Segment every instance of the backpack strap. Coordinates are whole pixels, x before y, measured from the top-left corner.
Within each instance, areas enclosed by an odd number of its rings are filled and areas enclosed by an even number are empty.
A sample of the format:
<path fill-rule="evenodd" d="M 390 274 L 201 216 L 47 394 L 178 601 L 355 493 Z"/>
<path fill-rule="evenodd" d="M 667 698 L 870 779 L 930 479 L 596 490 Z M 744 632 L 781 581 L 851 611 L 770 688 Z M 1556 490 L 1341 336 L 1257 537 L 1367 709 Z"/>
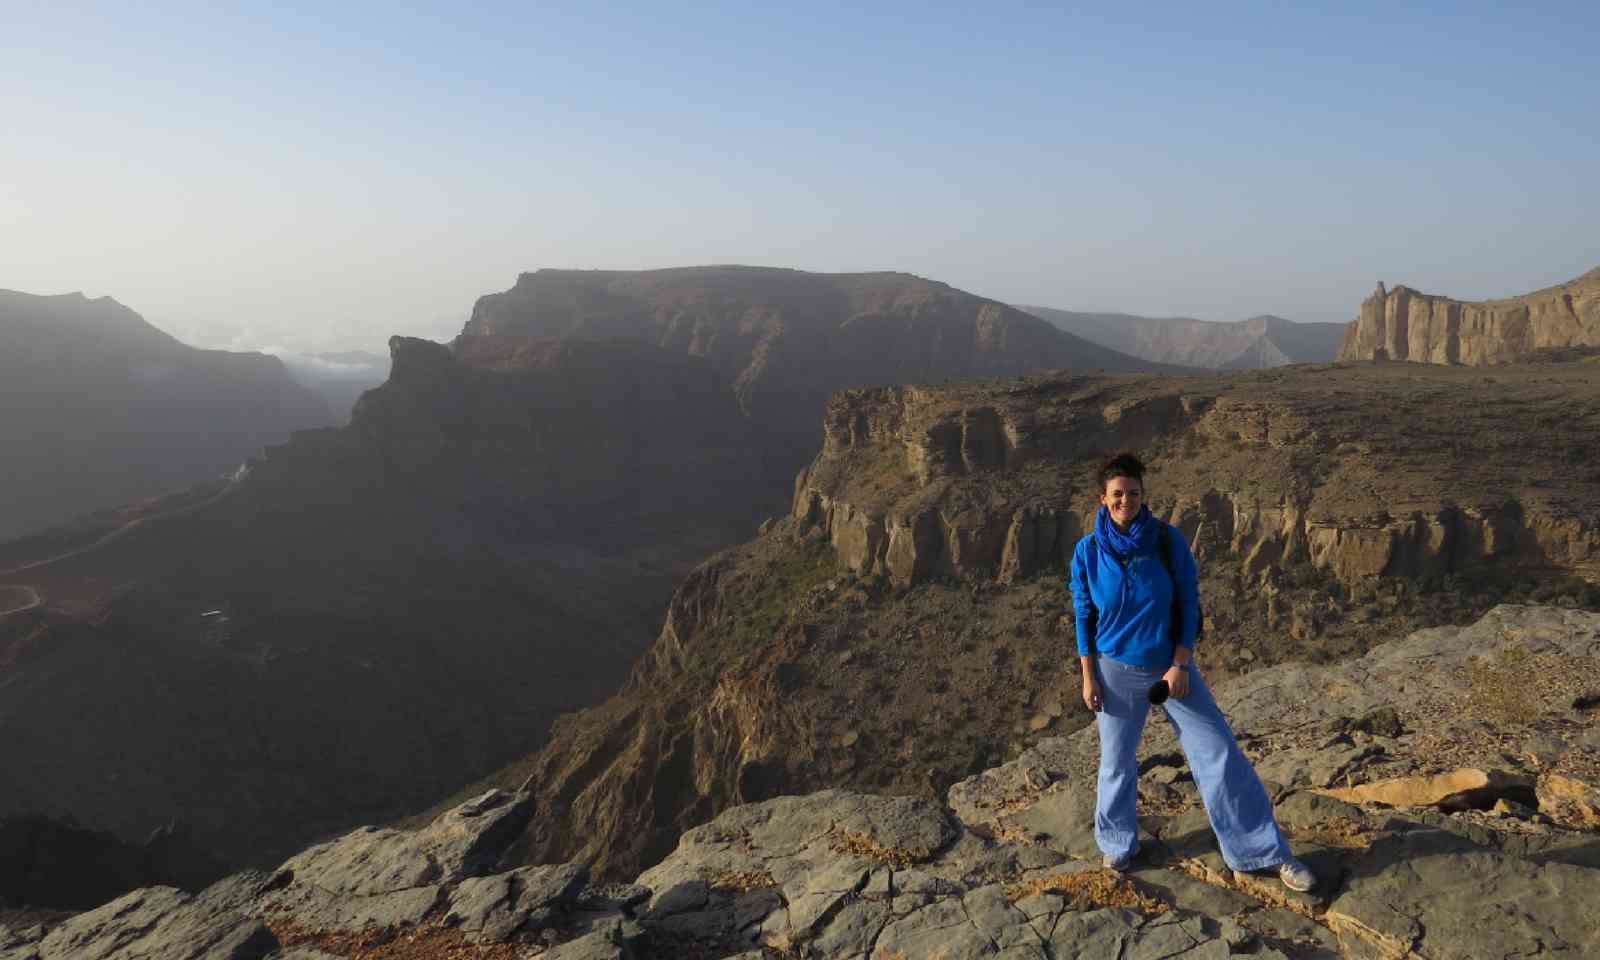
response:
<path fill-rule="evenodd" d="M 1170 525 L 1162 521 L 1158 534 L 1158 552 L 1172 582 L 1173 593 L 1171 623 L 1172 640 L 1175 648 L 1179 642 L 1179 636 L 1182 626 L 1182 604 L 1179 594 L 1179 584 L 1172 555 L 1173 543 Z M 1204 624 L 1203 610 L 1197 608 L 1196 640 L 1203 634 Z"/>

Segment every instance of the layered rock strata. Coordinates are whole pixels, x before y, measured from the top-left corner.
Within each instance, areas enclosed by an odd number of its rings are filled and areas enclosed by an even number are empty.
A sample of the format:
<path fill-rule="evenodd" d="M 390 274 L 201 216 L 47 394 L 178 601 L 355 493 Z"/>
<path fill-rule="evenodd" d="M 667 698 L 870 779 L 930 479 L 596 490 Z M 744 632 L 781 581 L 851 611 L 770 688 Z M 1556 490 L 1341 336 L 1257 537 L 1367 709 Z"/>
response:
<path fill-rule="evenodd" d="M 1600 347 L 1600 268 L 1569 282 L 1525 295 L 1498 300 L 1473 302 L 1426 294 L 1402 285 L 1389 290 L 1381 282 L 1374 293 L 1362 303 L 1356 320 L 1350 324 L 1338 356 L 1342 360 L 1406 360 L 1425 363 L 1479 365 L 1516 362 L 1544 349 L 1575 347 Z"/>
<path fill-rule="evenodd" d="M 306 960 L 359 956 L 544 957 L 552 960 L 646 958 L 1029 958 L 1403 958 L 1407 960 L 1509 960 L 1530 955 L 1580 959 L 1600 951 L 1600 872 L 1595 827 L 1557 819 L 1502 792 L 1491 811 L 1355 805 L 1333 798 L 1315 784 L 1330 778 L 1362 779 L 1402 763 L 1424 772 L 1457 758 L 1436 755 L 1428 738 L 1460 735 L 1419 710 L 1419 699 L 1448 700 L 1472 658 L 1569 657 L 1595 666 L 1600 614 L 1505 606 L 1469 629 L 1427 630 L 1344 667 L 1266 669 L 1219 692 L 1242 739 L 1269 779 L 1278 818 L 1321 882 L 1309 895 L 1286 891 L 1271 872 L 1235 873 L 1224 866 L 1165 724 L 1152 726 L 1139 786 L 1145 851 L 1125 876 L 1101 870 L 1093 843 L 1093 734 L 1045 740 L 1016 760 L 951 788 L 948 804 L 833 790 L 742 805 L 685 834 L 670 855 L 629 884 L 595 886 L 583 862 L 511 868 L 504 847 L 536 812 L 532 794 L 493 791 L 466 802 L 415 833 L 367 828 L 306 850 L 272 871 L 239 873 L 194 896 L 152 887 L 53 925 L 0 926 L 0 960 L 187 958 Z M 1538 716 L 1500 729 L 1478 745 L 1528 756 L 1527 768 L 1578 770 L 1600 758 L 1594 720 L 1551 690 L 1533 699 Z M 1384 760 L 1326 767 L 1331 745 Z"/>
<path fill-rule="evenodd" d="M 1436 578 L 1487 562 L 1566 568 L 1600 578 L 1600 520 L 1592 506 L 1598 478 L 1580 467 L 1595 450 L 1592 438 L 1600 427 L 1600 387 L 1587 364 L 1557 367 L 1554 390 L 1538 386 L 1538 373 L 1525 372 L 1509 384 L 1483 375 L 1438 373 L 1417 378 L 1375 370 L 1321 368 L 1286 376 L 1145 380 L 1043 377 L 985 389 L 904 387 L 842 392 L 828 405 L 823 452 L 796 481 L 792 520 L 823 532 L 849 570 L 909 584 L 940 576 L 1012 579 L 1062 567 L 1098 508 L 1091 474 L 1098 460 L 1119 449 L 1141 451 L 1151 468 L 1152 506 L 1182 529 L 1202 559 L 1225 560 L 1253 576 L 1301 562 L 1349 584 L 1370 577 Z"/>

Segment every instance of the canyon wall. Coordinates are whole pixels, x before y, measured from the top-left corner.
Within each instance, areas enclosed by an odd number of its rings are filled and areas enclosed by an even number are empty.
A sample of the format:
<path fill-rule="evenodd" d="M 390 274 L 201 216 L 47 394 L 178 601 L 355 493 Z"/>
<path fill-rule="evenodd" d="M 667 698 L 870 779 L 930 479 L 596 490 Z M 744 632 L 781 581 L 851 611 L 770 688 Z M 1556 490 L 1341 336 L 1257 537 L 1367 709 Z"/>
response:
<path fill-rule="evenodd" d="M 656 642 L 613 698 L 559 721 L 549 744 L 480 786 L 533 784 L 542 808 L 521 849 L 531 863 L 582 855 L 601 873 L 624 875 L 665 855 L 681 832 L 730 806 L 835 785 L 939 797 L 943 787 L 1045 733 L 1080 723 L 1070 595 L 1063 583 L 1071 550 L 1094 518 L 1097 465 L 1120 449 L 1145 457 L 1151 509 L 1179 526 L 1198 554 L 1208 629 L 1201 655 L 1209 676 L 1225 676 L 1287 661 L 1336 662 L 1424 625 L 1462 622 L 1509 598 L 1600 605 L 1599 380 L 1589 362 L 1479 368 L 1390 364 L 1338 365 L 1187 378 L 1052 375 L 987 382 L 842 391 L 827 404 L 822 449 L 796 480 L 791 511 L 764 524 L 760 537 L 708 560 L 678 588 Z"/>
<path fill-rule="evenodd" d="M 1244 399 L 1231 390 L 1177 386 L 1133 397 L 1099 397 L 1043 418 L 1036 406 L 1003 403 L 953 404 L 937 390 L 898 388 L 845 392 L 829 404 L 824 452 L 797 480 L 792 517 L 802 528 L 822 530 L 846 569 L 911 585 L 936 577 L 990 577 L 1006 581 L 1065 566 L 1078 539 L 1091 527 L 1097 504 L 1092 489 L 1040 486 L 1040 473 L 1067 466 L 1063 461 L 1160 444 L 1179 451 L 1226 443 L 1274 459 L 1337 457 L 1340 442 L 1328 430 L 1309 430 L 1303 412 Z M 1469 478 L 1440 476 L 1428 501 L 1397 509 L 1376 499 L 1353 512 L 1333 507 L 1325 490 L 1287 482 L 1275 491 L 1216 482 L 1159 491 L 1154 506 L 1190 538 L 1199 557 L 1235 557 L 1251 575 L 1299 559 L 1348 583 L 1370 577 L 1434 578 L 1493 560 L 1600 572 L 1600 529 L 1590 516 L 1525 506 L 1509 488 L 1474 485 Z M 960 482 L 987 480 L 987 497 L 956 490 Z M 892 492 L 862 476 L 895 478 Z M 1007 477 L 1018 478 L 1016 496 L 1003 496 Z M 1159 472 L 1165 456 L 1152 461 Z"/>
<path fill-rule="evenodd" d="M 1600 267 L 1570 282 L 1517 297 L 1475 303 L 1421 293 L 1403 285 L 1387 291 L 1382 283 L 1361 306 L 1356 320 L 1348 327 L 1339 357 L 1343 360 L 1383 359 L 1445 364 L 1481 365 L 1513 362 L 1542 349 L 1574 347 L 1600 347 Z"/>

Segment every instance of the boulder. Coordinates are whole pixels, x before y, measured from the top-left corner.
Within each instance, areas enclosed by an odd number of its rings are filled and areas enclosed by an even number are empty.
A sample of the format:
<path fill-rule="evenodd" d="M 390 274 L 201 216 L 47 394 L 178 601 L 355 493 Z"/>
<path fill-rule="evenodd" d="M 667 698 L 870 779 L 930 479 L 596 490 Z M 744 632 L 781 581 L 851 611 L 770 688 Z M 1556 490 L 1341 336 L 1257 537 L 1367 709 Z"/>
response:
<path fill-rule="evenodd" d="M 1600 827 L 1600 789 L 1584 781 L 1554 773 L 1545 773 L 1537 780 L 1536 791 L 1539 810 L 1560 822 L 1591 828 Z"/>
<path fill-rule="evenodd" d="M 1501 798 L 1516 799 L 1530 794 L 1534 786 L 1530 778 L 1501 771 L 1463 768 L 1439 775 L 1393 778 L 1347 788 L 1325 790 L 1326 795 L 1351 803 L 1377 803 L 1395 807 L 1438 807 L 1446 809 L 1489 809 Z"/>

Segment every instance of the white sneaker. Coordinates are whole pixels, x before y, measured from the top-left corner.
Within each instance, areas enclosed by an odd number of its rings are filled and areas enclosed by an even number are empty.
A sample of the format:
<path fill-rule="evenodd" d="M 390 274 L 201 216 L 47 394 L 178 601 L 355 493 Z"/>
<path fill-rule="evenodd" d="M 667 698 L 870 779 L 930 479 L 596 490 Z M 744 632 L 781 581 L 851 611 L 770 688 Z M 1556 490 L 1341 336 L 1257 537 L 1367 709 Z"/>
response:
<path fill-rule="evenodd" d="M 1124 857 L 1120 858 L 1114 858 L 1109 855 L 1102 855 L 1102 866 L 1106 869 L 1119 873 L 1123 872 L 1129 867 L 1133 860 L 1140 852 L 1140 846 L 1136 845 L 1133 851 Z"/>
<path fill-rule="evenodd" d="M 1282 863 L 1279 867 L 1279 876 L 1286 888 L 1297 892 L 1308 892 L 1315 888 L 1317 880 L 1310 868 L 1301 861 L 1292 859 Z"/>

